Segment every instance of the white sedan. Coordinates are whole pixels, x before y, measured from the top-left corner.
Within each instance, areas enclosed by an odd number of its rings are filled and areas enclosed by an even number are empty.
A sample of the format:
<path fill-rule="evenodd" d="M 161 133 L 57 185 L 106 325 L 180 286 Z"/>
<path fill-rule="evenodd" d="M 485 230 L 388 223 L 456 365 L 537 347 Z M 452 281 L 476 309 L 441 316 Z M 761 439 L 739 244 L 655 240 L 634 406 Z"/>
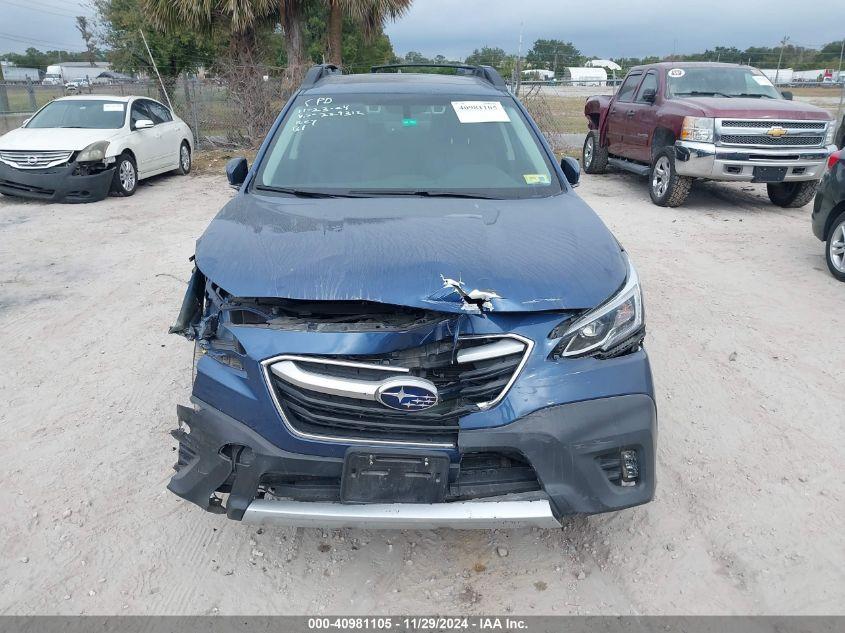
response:
<path fill-rule="evenodd" d="M 54 201 L 85 202 L 103 199 L 109 194 L 129 196 L 135 192 L 139 180 L 172 170 L 186 175 L 190 170 L 194 140 L 190 128 L 164 105 L 152 99 L 135 96 L 86 95 L 59 98 L 44 106 L 20 127 L 0 137 L 0 194 Z"/>

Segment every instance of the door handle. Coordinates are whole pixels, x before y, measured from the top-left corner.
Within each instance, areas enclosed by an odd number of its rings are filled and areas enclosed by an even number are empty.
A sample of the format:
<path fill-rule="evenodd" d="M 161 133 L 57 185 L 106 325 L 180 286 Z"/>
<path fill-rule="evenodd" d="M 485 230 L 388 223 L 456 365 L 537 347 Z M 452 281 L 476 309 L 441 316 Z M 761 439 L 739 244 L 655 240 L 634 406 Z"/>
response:
<path fill-rule="evenodd" d="M 636 111 L 632 109 L 627 111 L 627 116 L 630 117 L 634 116 L 635 112 Z"/>

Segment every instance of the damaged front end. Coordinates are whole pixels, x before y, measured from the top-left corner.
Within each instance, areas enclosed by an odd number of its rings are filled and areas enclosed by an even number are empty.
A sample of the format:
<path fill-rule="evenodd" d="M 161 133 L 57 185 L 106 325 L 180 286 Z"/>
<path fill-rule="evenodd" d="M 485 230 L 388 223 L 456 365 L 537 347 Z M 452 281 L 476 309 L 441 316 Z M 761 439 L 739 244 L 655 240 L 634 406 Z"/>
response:
<path fill-rule="evenodd" d="M 84 152 L 66 153 L 71 156 L 67 163 L 37 169 L 20 169 L 0 160 L 0 193 L 12 196 L 36 199 L 44 201 L 77 203 L 98 201 L 104 199 L 110 191 L 115 171 L 114 158 L 109 162 L 100 157 L 89 160 L 90 155 L 83 155 Z"/>
<path fill-rule="evenodd" d="M 169 490 L 207 510 L 227 513 L 231 519 L 299 525 L 386 527 L 436 527 L 555 526 L 566 514 L 602 512 L 644 503 L 653 497 L 656 419 L 650 370 L 641 344 L 644 331 L 641 299 L 634 273 L 612 297 L 596 309 L 497 311 L 497 292 L 466 290 L 463 282 L 443 277 L 441 291 L 407 306 L 360 299 L 309 300 L 280 297 L 236 297 L 206 277 L 198 267 L 193 272 L 177 319 L 170 331 L 196 342 L 192 408 L 179 406 L 179 457 Z"/>

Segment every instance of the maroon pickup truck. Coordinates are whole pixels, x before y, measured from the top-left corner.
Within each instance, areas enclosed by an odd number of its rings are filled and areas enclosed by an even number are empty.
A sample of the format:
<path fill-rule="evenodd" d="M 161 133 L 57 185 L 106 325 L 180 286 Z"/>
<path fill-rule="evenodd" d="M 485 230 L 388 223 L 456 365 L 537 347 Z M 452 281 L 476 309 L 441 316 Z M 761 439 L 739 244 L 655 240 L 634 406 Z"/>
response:
<path fill-rule="evenodd" d="M 835 125 L 829 113 L 812 105 L 793 102 L 789 92 L 780 93 L 759 70 L 742 64 L 663 62 L 632 68 L 614 96 L 593 96 L 586 101 L 585 112 L 590 130 L 583 146 L 583 166 L 588 174 L 602 173 L 610 165 L 649 176 L 650 194 L 654 203 L 661 206 L 678 206 L 684 202 L 694 179 L 701 179 L 766 183 L 770 201 L 783 207 L 800 207 L 812 200 L 829 155 L 834 149 Z"/>

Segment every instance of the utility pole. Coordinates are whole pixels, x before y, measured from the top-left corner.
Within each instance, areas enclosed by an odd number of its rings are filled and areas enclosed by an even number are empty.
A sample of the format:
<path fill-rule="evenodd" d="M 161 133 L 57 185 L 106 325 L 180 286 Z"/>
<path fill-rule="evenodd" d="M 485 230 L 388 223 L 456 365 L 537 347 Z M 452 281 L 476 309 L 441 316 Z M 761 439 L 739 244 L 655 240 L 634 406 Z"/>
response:
<path fill-rule="evenodd" d="M 521 22 L 520 29 L 518 50 L 518 54 L 515 68 L 516 72 L 516 84 L 515 82 L 516 89 L 515 94 L 518 99 L 521 82 L 522 67 L 522 57 L 523 33 L 524 23 Z"/>
<path fill-rule="evenodd" d="M 845 39 L 843 39 L 840 53 L 838 71 L 836 81 L 842 82 L 842 87 L 840 91 L 840 97 L 837 112 L 836 122 L 833 125 L 841 124 L 842 118 L 843 98 L 845 98 L 845 79 L 842 75 L 843 57 L 845 57 Z"/>
<path fill-rule="evenodd" d="M 780 43 L 781 45 L 778 63 L 776 73 L 774 84 L 777 86 L 778 85 L 779 73 L 782 62 L 784 49 L 785 46 L 789 40 L 789 36 L 784 36 Z"/>

